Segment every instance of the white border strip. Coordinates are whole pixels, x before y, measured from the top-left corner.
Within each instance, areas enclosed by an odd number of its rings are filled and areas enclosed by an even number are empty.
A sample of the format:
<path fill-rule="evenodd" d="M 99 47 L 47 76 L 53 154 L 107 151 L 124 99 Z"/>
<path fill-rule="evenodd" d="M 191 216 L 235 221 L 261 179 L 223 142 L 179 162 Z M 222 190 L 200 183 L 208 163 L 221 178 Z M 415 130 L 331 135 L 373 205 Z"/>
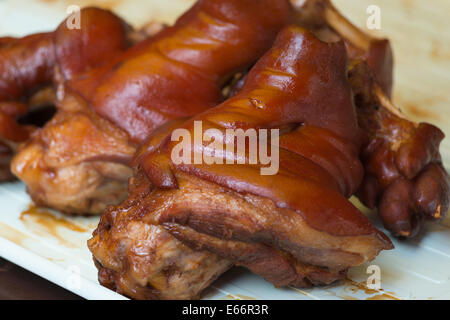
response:
<path fill-rule="evenodd" d="M 64 268 L 51 262 L 44 258 L 4 238 L 0 237 L 0 256 L 49 281 L 84 298 L 92 300 L 127 300 L 127 298 L 100 285 L 80 276 L 80 284 L 79 288 L 67 288 L 66 282 L 68 273 Z"/>

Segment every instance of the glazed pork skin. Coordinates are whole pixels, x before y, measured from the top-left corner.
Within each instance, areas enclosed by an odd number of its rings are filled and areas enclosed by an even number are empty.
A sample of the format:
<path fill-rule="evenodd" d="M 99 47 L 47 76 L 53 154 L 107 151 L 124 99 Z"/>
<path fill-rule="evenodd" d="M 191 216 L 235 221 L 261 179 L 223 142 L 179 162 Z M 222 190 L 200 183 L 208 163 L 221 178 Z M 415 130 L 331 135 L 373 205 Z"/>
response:
<path fill-rule="evenodd" d="M 23 120 L 26 115 L 32 124 L 33 118 L 42 115 L 35 109 L 54 104 L 55 96 L 52 84 L 58 87 L 58 83 L 69 79 L 89 70 L 94 66 L 98 67 L 128 47 L 130 43 L 128 39 L 131 28 L 121 19 L 108 11 L 89 7 L 80 11 L 80 19 L 85 23 L 81 29 L 67 30 L 65 21 L 53 32 L 36 34 L 17 39 L 13 38 L 0 38 L 0 141 L 5 147 L 5 158 L 0 166 L 3 176 L 9 173 L 9 160 L 17 151 L 18 145 L 26 141 L 34 130 L 32 126 L 19 124 L 19 119 Z M 106 39 L 102 34 L 111 34 Z"/>
<path fill-rule="evenodd" d="M 176 283 L 169 274 L 154 268 L 153 256 L 162 256 L 169 238 L 160 241 L 152 235 L 134 230 L 133 226 L 138 223 L 141 228 L 156 228 L 172 235 L 173 247 L 180 242 L 203 254 L 210 253 L 212 257 L 220 257 L 226 262 L 244 266 L 278 286 L 290 285 L 304 287 L 330 283 L 345 276 L 347 269 L 373 259 L 381 250 L 393 248 L 389 239 L 375 228 L 345 197 L 350 195 L 358 188 L 363 173 L 358 157 L 359 136 L 350 87 L 346 76 L 348 63 L 344 43 L 323 43 L 301 28 L 289 27 L 280 33 L 274 46 L 252 69 L 240 93 L 222 104 L 184 123 L 178 122 L 160 129 L 149 139 L 136 156 L 137 172 L 130 185 L 130 196 L 123 205 L 108 208 L 88 245 L 99 268 L 100 282 L 136 298 L 143 298 L 129 292 L 146 291 L 151 298 L 177 297 L 169 293 L 177 292 L 177 286 L 184 288 L 192 281 L 190 274 L 177 273 Z M 192 133 L 194 120 L 202 120 L 204 128 L 292 128 L 280 137 L 280 172 L 274 176 L 261 176 L 258 165 L 176 165 L 171 163 L 170 156 L 173 145 L 168 137 L 175 128 L 186 128 Z M 201 276 L 216 274 L 221 266 L 202 269 L 196 268 L 195 278 L 203 280 L 203 289 L 214 279 Z M 168 287 L 153 286 L 153 278 L 161 279 Z M 135 253 L 141 245 L 145 248 L 139 258 Z M 194 145 L 192 150 L 202 150 L 205 146 Z M 190 297 L 197 297 L 199 292 L 190 291 Z M 132 285 L 123 287 L 125 282 Z M 165 264 L 158 260 L 157 265 Z"/>
<path fill-rule="evenodd" d="M 100 214 L 106 205 L 120 203 L 127 191 L 125 182 L 131 175 L 131 169 L 124 168 L 138 146 L 154 129 L 170 120 L 191 116 L 212 107 L 222 100 L 221 88 L 234 73 L 249 66 L 270 48 L 279 30 L 293 19 L 293 10 L 287 0 L 228 0 L 224 1 L 203 0 L 198 2 L 172 26 L 165 29 L 154 37 L 143 41 L 104 67 L 90 71 L 77 78 L 63 83 L 63 89 L 57 104 L 59 111 L 70 114 L 59 116 L 40 131 L 15 158 L 12 166 L 14 172 L 27 186 L 27 190 L 37 203 L 73 214 Z M 79 177 L 76 184 L 71 181 L 72 177 Z M 117 196 L 103 197 L 107 192 Z M 79 140 L 86 134 L 85 142 Z M 74 112 L 74 121 L 69 119 Z M 124 141 L 123 136 L 128 136 L 128 141 Z M 103 144 L 108 141 L 107 150 Z M 108 148 L 113 143 L 114 149 Z"/>

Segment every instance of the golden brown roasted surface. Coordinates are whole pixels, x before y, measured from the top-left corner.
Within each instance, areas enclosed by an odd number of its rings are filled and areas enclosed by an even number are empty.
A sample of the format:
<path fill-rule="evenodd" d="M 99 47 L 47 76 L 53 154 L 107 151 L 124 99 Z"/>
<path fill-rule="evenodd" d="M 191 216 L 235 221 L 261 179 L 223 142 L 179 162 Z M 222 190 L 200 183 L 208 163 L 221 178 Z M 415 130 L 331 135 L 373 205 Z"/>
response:
<path fill-rule="evenodd" d="M 150 132 L 167 121 L 196 114 L 213 106 L 221 101 L 221 87 L 236 71 L 247 68 L 270 47 L 278 31 L 291 20 L 293 12 L 288 1 L 268 0 L 261 1 L 247 0 L 230 0 L 222 1 L 210 0 L 198 2 L 171 27 L 166 28 L 154 37 L 146 39 L 119 56 L 106 59 L 105 66 L 95 69 L 90 68 L 80 76 L 65 81 L 64 64 L 57 64 L 61 70 L 58 88 L 57 108 L 67 115 L 60 115 L 34 136 L 13 162 L 13 171 L 27 186 L 28 193 L 39 203 L 68 213 L 83 214 L 99 214 L 107 204 L 118 204 L 126 193 L 126 181 L 132 172 L 123 168 L 132 155 L 138 143 L 143 141 Z M 60 41 L 64 43 L 66 31 L 61 31 Z M 68 65 L 77 67 L 81 60 L 73 63 L 69 60 Z M 75 185 L 70 178 L 75 176 L 80 177 Z M 106 191 L 113 193 L 110 197 L 104 197 Z M 128 142 L 121 138 L 128 135 Z M 110 173 L 117 169 L 116 176 Z M 70 48 L 70 41 L 64 47 Z M 113 143 L 115 148 L 107 149 Z M 105 139 L 110 142 L 104 146 Z"/>
<path fill-rule="evenodd" d="M 48 206 L 70 214 L 78 213 L 83 214 L 102 212 L 106 203 L 113 203 L 125 199 L 126 191 L 123 187 L 127 182 L 132 173 L 129 167 L 119 162 L 111 162 L 107 161 L 109 154 L 116 159 L 130 157 L 134 152 L 134 148 L 128 144 L 128 136 L 109 122 L 96 115 L 87 108 L 69 111 L 59 110 L 55 116 L 47 123 L 44 130 L 39 130 L 33 134 L 32 140 L 23 147 L 15 157 L 12 163 L 13 172 L 27 183 L 27 189 L 34 202 L 38 205 Z M 102 158 L 98 159 L 101 151 Z"/>
<path fill-rule="evenodd" d="M 329 283 L 344 276 L 347 269 L 373 259 L 381 250 L 392 248 L 389 239 L 374 227 L 345 197 L 356 191 L 362 178 L 362 167 L 358 159 L 360 138 L 350 87 L 347 78 L 347 54 L 344 42 L 330 43 L 321 42 L 305 30 L 293 26 L 285 29 L 279 34 L 273 48 L 254 66 L 239 94 L 186 122 L 178 122 L 160 129 L 142 148 L 137 156 L 138 170 L 137 177 L 132 180 L 129 199 L 121 207 L 109 207 L 89 244 L 100 269 L 100 275 L 111 274 L 115 276 L 99 279 L 110 286 L 128 281 L 136 288 L 149 292 L 152 298 L 165 297 L 165 289 L 172 293 L 175 287 L 184 286 L 203 275 L 217 274 L 217 269 L 197 267 L 195 275 L 180 272 L 176 282 L 168 275 L 151 268 L 152 262 L 137 264 L 130 245 L 141 239 L 143 228 L 156 228 L 164 230 L 176 238 L 171 240 L 174 244 L 180 241 L 189 247 L 205 254 L 217 255 L 226 261 L 246 267 L 278 286 L 309 286 Z M 175 143 L 170 141 L 170 134 L 174 128 L 184 128 L 193 133 L 194 121 L 202 121 L 203 130 L 217 128 L 216 141 L 225 142 L 225 129 L 248 129 L 281 128 L 279 172 L 271 177 L 259 174 L 261 165 L 187 164 L 175 164 L 170 157 Z M 144 256 L 150 258 L 162 253 L 170 238 L 162 240 L 152 236 L 143 244 Z M 162 279 L 168 286 L 161 289 L 136 274 L 145 274 L 148 279 Z M 206 287 L 213 279 L 205 276 L 203 284 L 190 290 L 190 297 L 195 297 L 200 293 L 193 290 Z M 209 144 L 197 144 L 193 141 L 192 150 L 204 153 Z M 237 158 L 237 154 L 227 153 L 222 160 Z M 126 289 L 127 295 L 135 290 Z M 138 222 L 140 227 L 132 228 Z"/>

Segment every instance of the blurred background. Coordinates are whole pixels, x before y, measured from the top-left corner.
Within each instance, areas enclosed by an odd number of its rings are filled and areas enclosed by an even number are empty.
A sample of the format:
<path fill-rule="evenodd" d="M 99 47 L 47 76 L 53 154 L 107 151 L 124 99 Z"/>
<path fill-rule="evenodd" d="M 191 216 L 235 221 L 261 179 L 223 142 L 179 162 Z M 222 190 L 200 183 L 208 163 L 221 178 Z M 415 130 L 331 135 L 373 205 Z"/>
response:
<path fill-rule="evenodd" d="M 415 0 L 334 0 L 333 3 L 352 21 L 365 31 L 381 37 L 387 36 L 391 39 L 395 56 L 395 69 L 394 102 L 401 107 L 404 113 L 414 121 L 425 121 L 438 125 L 450 137 L 450 0 L 435 0 L 431 1 Z M 71 5 L 85 6 L 94 5 L 113 10 L 135 27 L 139 27 L 151 21 L 172 23 L 176 18 L 195 2 L 195 0 L 0 0 L 0 35 L 13 35 L 20 36 L 39 31 L 53 30 L 67 14 L 66 10 Z M 377 5 L 381 11 L 381 30 L 368 30 L 366 23 L 369 15 L 366 11 L 370 5 Z M 450 168 L 450 138 L 446 138 L 443 143 L 441 149 L 446 167 Z"/>

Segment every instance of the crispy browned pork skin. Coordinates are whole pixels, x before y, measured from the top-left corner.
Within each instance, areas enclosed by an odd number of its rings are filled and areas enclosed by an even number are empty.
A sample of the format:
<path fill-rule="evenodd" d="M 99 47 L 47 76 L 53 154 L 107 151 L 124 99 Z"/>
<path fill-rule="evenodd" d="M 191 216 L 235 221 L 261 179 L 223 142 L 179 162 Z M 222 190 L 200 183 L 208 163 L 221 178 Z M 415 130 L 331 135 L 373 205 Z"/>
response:
<path fill-rule="evenodd" d="M 74 214 L 100 214 L 107 204 L 116 204 L 122 201 L 127 192 L 127 181 L 132 171 L 127 165 L 136 148 L 152 130 L 170 120 L 191 116 L 218 104 L 222 100 L 221 87 L 236 72 L 249 66 L 270 48 L 279 30 L 293 19 L 293 10 L 288 0 L 200 0 L 172 26 L 167 28 L 153 38 L 145 40 L 105 66 L 63 82 L 58 91 L 58 115 L 32 138 L 15 158 L 12 165 L 13 171 L 27 186 L 28 191 L 36 203 Z"/>
<path fill-rule="evenodd" d="M 111 13 L 107 11 L 95 8 L 86 8 L 81 11 L 82 29 L 68 30 L 64 21 L 55 32 L 37 34 L 18 39 L 12 38 L 1 38 L 0 43 L 0 142 L 1 154 L 0 179 L 12 178 L 9 166 L 9 160 L 16 151 L 18 144 L 27 140 L 34 128 L 18 122 L 19 118 L 25 122 L 36 123 L 37 118 L 45 116 L 45 112 L 36 112 L 36 109 L 54 103 L 55 95 L 51 83 L 69 79 L 80 73 L 88 71 L 92 66 L 97 66 L 124 49 L 127 45 L 126 33 L 130 30 L 122 20 Z M 108 37 L 103 36 L 110 33 Z"/>
<path fill-rule="evenodd" d="M 354 26 L 334 8 L 329 0 L 307 0 L 298 2 L 297 21 L 301 24 L 305 25 L 324 37 L 329 38 L 336 34 L 345 39 L 350 57 L 354 60 L 351 74 L 351 81 L 355 96 L 359 125 L 366 134 L 366 141 L 361 157 L 365 170 L 365 177 L 362 185 L 357 194 L 364 204 L 371 208 L 377 208 L 384 225 L 393 235 L 401 237 L 413 237 L 418 234 L 425 220 L 441 220 L 447 213 L 449 208 L 450 188 L 448 174 L 442 163 L 438 147 L 444 136 L 441 130 L 428 123 L 412 123 L 391 103 L 393 57 L 388 39 L 380 40 L 362 32 Z"/>
<path fill-rule="evenodd" d="M 327 284 L 344 277 L 348 268 L 372 260 L 381 250 L 393 248 L 389 239 L 372 225 L 347 199 L 359 186 L 363 172 L 358 156 L 360 138 L 347 71 L 347 54 L 344 42 L 330 43 L 322 42 L 303 29 L 292 26 L 285 29 L 279 34 L 273 48 L 263 56 L 248 75 L 240 93 L 221 104 L 185 122 L 180 121 L 161 128 L 149 138 L 136 157 L 137 173 L 130 183 L 130 196 L 121 206 L 107 208 L 89 244 L 98 268 L 101 283 L 133 298 L 194 298 L 231 264 L 244 266 L 277 286 L 293 285 L 299 287 Z M 215 141 L 221 143 L 235 143 L 225 139 L 225 129 L 281 129 L 279 169 L 277 175 L 260 175 L 261 165 L 241 164 L 176 164 L 170 159 L 175 143 L 170 141 L 170 134 L 176 128 L 184 128 L 193 133 L 194 121 L 202 121 L 203 130 L 216 128 Z M 194 141 L 191 147 L 196 152 L 208 152 L 208 144 Z M 233 152 L 223 154 L 222 161 L 235 160 L 240 156 Z"/>

